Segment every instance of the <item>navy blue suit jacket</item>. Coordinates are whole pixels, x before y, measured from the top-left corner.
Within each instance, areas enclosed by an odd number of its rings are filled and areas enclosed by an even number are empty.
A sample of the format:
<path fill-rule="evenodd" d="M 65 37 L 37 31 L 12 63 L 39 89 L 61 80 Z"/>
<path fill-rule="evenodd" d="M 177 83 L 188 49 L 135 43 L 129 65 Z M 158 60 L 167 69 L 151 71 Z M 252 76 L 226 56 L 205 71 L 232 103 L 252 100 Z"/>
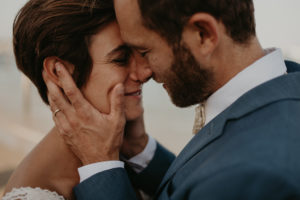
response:
<path fill-rule="evenodd" d="M 192 199 L 217 200 L 263 200 L 300 199 L 300 65 L 290 62 L 286 62 L 289 73 L 260 85 L 245 94 L 203 128 L 186 146 L 174 161 L 174 155 L 159 145 L 153 159 L 147 168 L 140 174 L 136 174 L 130 170 L 120 169 L 114 169 L 99 173 L 80 184 L 74 189 L 77 199 L 136 199 L 132 185 L 141 189 L 154 196 L 155 199 L 167 200 Z"/>

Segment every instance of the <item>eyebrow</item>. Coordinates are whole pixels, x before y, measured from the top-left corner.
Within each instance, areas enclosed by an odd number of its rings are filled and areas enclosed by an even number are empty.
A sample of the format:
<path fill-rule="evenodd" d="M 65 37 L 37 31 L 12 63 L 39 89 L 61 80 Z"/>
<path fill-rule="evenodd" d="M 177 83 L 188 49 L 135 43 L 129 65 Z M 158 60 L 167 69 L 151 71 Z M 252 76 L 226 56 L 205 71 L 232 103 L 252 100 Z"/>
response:
<path fill-rule="evenodd" d="M 133 49 L 138 50 L 146 50 L 147 48 L 137 45 L 129 43 L 126 43 L 126 46 Z"/>
<path fill-rule="evenodd" d="M 123 51 L 127 51 L 129 49 L 128 45 L 124 44 L 123 44 L 121 45 L 120 45 L 111 51 L 104 57 L 109 58 L 110 58 L 114 56 L 116 54 Z"/>

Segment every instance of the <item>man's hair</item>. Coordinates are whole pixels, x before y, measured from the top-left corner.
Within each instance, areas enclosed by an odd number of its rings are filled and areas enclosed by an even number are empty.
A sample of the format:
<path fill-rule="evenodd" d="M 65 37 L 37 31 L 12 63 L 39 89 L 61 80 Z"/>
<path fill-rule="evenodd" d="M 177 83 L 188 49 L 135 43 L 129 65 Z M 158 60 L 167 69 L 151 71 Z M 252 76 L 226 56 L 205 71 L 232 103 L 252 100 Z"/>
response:
<path fill-rule="evenodd" d="M 103 27 L 115 20 L 113 4 L 111 0 L 29 0 L 19 12 L 15 19 L 13 27 L 13 45 L 17 67 L 35 84 L 44 102 L 48 105 L 47 93 L 47 89 L 42 77 L 43 63 L 45 58 L 55 56 L 74 65 L 73 77 L 79 89 L 86 83 L 91 71 L 92 65 L 92 60 L 89 54 L 89 40 L 91 36 L 95 34 Z"/>
<path fill-rule="evenodd" d="M 168 43 L 171 44 L 180 40 L 183 29 L 188 20 L 193 14 L 201 12 L 210 14 L 217 20 L 222 22 L 226 28 L 227 33 L 235 42 L 243 44 L 247 42 L 251 37 L 256 35 L 255 24 L 254 9 L 253 0 L 174 0 L 138 0 L 138 2 L 143 20 L 144 25 L 148 28 L 158 33 L 167 40 Z"/>

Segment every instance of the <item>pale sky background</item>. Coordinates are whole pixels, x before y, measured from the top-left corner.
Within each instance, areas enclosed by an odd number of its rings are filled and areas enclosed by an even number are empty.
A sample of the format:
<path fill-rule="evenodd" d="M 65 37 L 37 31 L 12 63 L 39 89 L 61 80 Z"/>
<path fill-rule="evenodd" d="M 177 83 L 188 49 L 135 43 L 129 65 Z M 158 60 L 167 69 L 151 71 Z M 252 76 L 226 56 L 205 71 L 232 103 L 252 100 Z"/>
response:
<path fill-rule="evenodd" d="M 257 30 L 258 36 L 261 42 L 264 47 L 269 47 L 274 46 L 283 48 L 289 50 L 295 51 L 300 50 L 300 0 L 254 0 L 256 10 Z M 0 38 L 6 38 L 10 37 L 11 33 L 12 25 L 14 17 L 21 6 L 25 4 L 26 0 L 1 0 L 0 15 L 0 22 L 1 26 L 0 33 Z M 293 52 L 293 54 L 296 54 L 300 56 L 297 52 Z"/>

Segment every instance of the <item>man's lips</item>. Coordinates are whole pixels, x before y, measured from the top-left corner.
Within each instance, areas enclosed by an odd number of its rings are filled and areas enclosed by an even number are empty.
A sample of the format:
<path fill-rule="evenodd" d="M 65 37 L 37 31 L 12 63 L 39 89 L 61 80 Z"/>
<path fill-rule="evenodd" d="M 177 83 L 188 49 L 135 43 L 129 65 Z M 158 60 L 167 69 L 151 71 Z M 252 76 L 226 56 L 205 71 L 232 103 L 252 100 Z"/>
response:
<path fill-rule="evenodd" d="M 137 91 L 127 92 L 126 91 L 125 96 L 138 96 L 142 94 L 142 90 L 135 90 Z"/>
<path fill-rule="evenodd" d="M 164 83 L 162 81 L 157 78 L 157 77 L 153 75 L 152 78 L 154 81 L 160 84 L 160 83 Z"/>

